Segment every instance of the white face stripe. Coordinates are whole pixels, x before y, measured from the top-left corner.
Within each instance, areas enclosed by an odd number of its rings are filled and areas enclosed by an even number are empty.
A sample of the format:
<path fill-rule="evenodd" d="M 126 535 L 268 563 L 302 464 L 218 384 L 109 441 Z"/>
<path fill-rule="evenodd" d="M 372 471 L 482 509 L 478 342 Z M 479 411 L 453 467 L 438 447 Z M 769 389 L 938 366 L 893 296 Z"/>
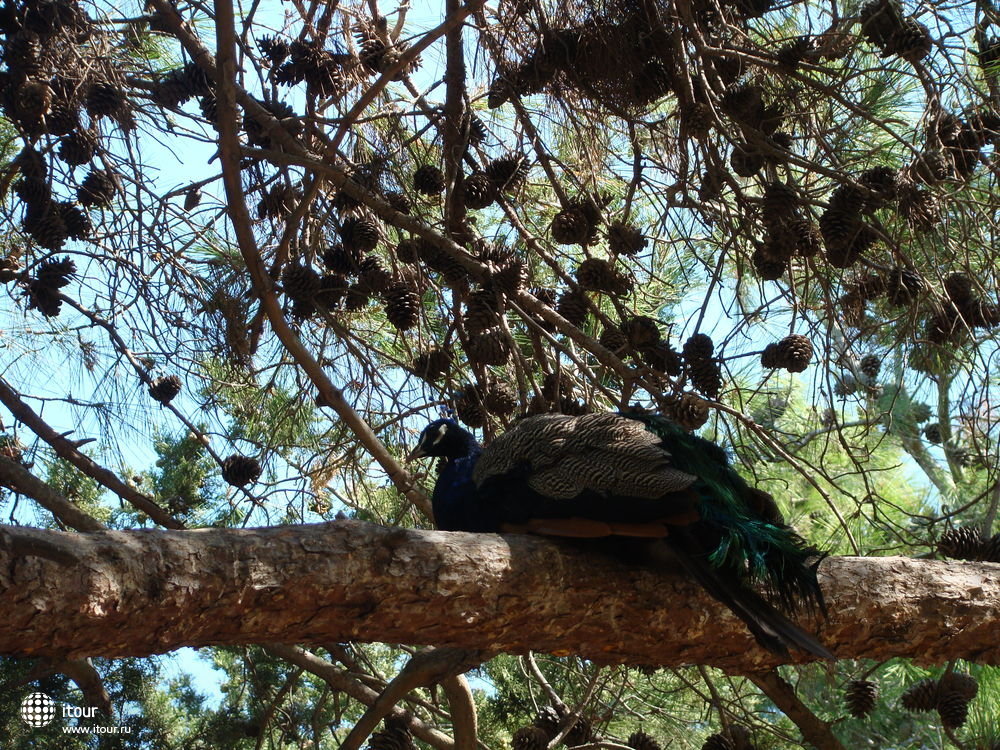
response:
<path fill-rule="evenodd" d="M 431 446 L 437 445 L 444 437 L 447 431 L 447 423 L 443 423 L 438 426 L 436 434 L 433 438 L 431 442 Z"/>

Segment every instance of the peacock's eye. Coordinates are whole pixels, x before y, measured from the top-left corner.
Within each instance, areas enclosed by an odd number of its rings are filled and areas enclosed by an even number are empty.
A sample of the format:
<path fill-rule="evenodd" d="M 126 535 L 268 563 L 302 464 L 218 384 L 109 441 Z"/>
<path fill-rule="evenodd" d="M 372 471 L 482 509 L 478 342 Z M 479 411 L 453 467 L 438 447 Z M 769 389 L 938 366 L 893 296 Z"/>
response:
<path fill-rule="evenodd" d="M 434 446 L 441 442 L 445 435 L 447 431 L 447 424 L 442 424 L 438 426 L 436 433 L 431 442 L 431 445 Z"/>

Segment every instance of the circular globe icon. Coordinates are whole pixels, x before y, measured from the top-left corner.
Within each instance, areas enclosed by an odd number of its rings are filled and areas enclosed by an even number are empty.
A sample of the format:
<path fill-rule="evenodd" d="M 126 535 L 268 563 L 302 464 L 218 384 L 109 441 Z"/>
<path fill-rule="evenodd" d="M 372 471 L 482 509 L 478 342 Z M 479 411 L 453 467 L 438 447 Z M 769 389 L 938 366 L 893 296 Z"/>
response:
<path fill-rule="evenodd" d="M 28 695 L 21 701 L 20 714 L 25 723 L 33 727 L 41 727 L 47 725 L 55 718 L 56 710 L 54 701 L 46 694 L 36 692 Z"/>

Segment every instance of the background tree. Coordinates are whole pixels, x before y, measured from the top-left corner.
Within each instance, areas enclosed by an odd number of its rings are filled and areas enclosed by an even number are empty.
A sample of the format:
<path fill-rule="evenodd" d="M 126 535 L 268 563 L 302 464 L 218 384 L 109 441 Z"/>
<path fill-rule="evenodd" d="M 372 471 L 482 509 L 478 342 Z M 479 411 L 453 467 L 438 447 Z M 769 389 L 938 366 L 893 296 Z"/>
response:
<path fill-rule="evenodd" d="M 997 562 L 997 415 L 996 140 L 1000 128 L 998 12 L 988 1 L 934 5 L 623 0 L 408 3 L 177 4 L 153 0 L 140 10 L 59 0 L 7 1 L 0 9 L 5 211 L 0 303 L 0 478 L 9 540 L 20 526 L 91 530 L 291 525 L 345 517 L 387 525 L 427 529 L 433 472 L 411 476 L 398 461 L 427 419 L 447 409 L 488 440 L 523 414 L 617 409 L 634 404 L 661 411 L 731 450 L 745 475 L 780 498 L 789 522 L 830 553 Z M 676 748 L 996 746 L 998 679 L 990 665 L 845 658 L 829 670 L 811 665 L 733 676 L 707 667 L 607 666 L 564 653 L 490 657 L 473 673 L 480 742 L 528 750 L 554 741 Z M 200 708 L 192 684 L 165 684 L 152 661 L 5 659 L 5 734 L 26 747 L 40 738 L 18 723 L 16 705 L 26 684 L 69 702 L 74 690 L 144 731 L 118 741 L 138 747 L 337 747 L 470 747 L 472 705 L 448 653 L 351 642 L 304 649 L 275 643 L 213 649 L 226 681 L 218 710 Z"/>

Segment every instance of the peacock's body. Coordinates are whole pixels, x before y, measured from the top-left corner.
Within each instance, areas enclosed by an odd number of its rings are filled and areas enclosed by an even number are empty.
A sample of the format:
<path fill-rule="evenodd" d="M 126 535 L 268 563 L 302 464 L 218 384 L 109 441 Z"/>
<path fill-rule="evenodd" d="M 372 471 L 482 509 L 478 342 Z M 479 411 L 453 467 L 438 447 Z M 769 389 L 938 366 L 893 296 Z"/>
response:
<path fill-rule="evenodd" d="M 411 457 L 443 456 L 446 460 L 432 496 L 436 526 L 442 530 L 484 532 L 521 532 L 568 537 L 658 540 L 651 544 L 625 545 L 631 549 L 669 549 L 671 558 L 742 619 L 763 646 L 783 654 L 791 644 L 825 658 L 834 658 L 827 649 L 781 614 L 801 607 L 822 609 L 823 603 L 815 569 L 821 555 L 785 525 L 772 496 L 749 486 L 731 466 L 725 452 L 713 443 L 690 434 L 660 415 L 601 413 L 576 417 L 554 414 L 526 418 L 482 449 L 472 435 L 451 420 L 438 420 L 427 427 Z M 766 599 L 753 590 L 763 588 Z"/>

